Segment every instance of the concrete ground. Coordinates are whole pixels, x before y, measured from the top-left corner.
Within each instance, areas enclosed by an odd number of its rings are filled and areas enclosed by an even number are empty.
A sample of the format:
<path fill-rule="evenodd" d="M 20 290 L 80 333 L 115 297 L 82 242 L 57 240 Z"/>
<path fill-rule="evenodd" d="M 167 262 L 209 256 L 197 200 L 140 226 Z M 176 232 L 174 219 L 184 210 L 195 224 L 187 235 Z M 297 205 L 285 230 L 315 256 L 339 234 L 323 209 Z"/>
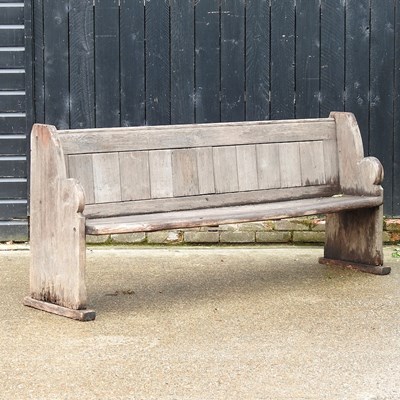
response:
<path fill-rule="evenodd" d="M 22 306 L 22 299 L 28 292 L 29 250 L 11 251 L 9 246 L 0 249 L 0 399 L 71 399 L 75 400 L 96 399 L 242 399 L 354 399 L 367 400 L 400 399 L 400 260 L 391 257 L 392 248 L 385 248 L 386 264 L 392 266 L 391 276 L 376 276 L 318 265 L 317 260 L 323 248 L 297 247 L 134 248 L 126 249 L 95 248 L 88 251 L 88 290 L 90 306 L 98 312 L 95 322 L 77 322 Z"/>

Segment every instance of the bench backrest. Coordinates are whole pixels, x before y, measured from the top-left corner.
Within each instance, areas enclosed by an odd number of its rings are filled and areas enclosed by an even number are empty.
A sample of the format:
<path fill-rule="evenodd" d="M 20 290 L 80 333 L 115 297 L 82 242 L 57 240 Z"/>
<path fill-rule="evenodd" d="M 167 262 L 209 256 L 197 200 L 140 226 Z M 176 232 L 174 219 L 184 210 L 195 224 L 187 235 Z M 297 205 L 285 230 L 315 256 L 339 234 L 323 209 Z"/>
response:
<path fill-rule="evenodd" d="M 251 122 L 166 126 L 57 131 L 64 155 L 68 176 L 78 179 L 85 191 L 86 201 L 85 214 L 89 216 L 107 216 L 198 208 L 255 203 L 284 199 L 331 195 L 337 193 L 339 180 L 336 130 L 335 121 L 332 117 L 324 119 Z"/>

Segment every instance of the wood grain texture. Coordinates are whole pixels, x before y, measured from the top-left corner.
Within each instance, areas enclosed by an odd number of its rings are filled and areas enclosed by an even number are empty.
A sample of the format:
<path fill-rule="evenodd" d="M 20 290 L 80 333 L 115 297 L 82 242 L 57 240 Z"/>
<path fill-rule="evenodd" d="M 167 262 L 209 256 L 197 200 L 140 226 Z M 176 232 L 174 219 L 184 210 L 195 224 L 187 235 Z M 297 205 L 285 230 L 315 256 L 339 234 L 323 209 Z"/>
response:
<path fill-rule="evenodd" d="M 94 191 L 95 202 L 97 203 L 121 201 L 121 193 L 120 174 L 118 153 L 103 153 L 99 154 L 93 154 L 93 169 Z"/>
<path fill-rule="evenodd" d="M 256 148 L 257 154 L 257 158 L 258 180 L 260 189 L 266 189 L 281 188 L 281 172 L 279 167 L 280 161 L 279 144 L 265 144 L 263 145 L 257 145 Z"/>
<path fill-rule="evenodd" d="M 85 200 L 86 204 L 90 204 L 95 203 L 94 185 L 93 172 L 93 162 L 92 155 L 88 154 L 81 155 L 72 155 L 67 157 L 68 163 L 67 161 L 68 166 L 67 169 L 68 173 L 68 177 L 76 179 L 82 186 L 84 190 L 85 196 Z"/>
<path fill-rule="evenodd" d="M 356 121 L 354 115 L 350 113 L 337 113 L 335 112 L 330 114 L 335 119 L 337 127 L 338 159 L 340 182 L 340 186 L 344 193 L 353 194 L 383 196 L 383 190 L 380 185 L 383 179 L 383 168 L 379 160 L 374 157 L 364 157 L 361 135 Z"/>
<path fill-rule="evenodd" d="M 171 61 L 171 123 L 175 124 L 180 123 L 194 123 L 194 118 L 195 100 L 194 93 L 194 2 L 185 0 L 170 0 L 170 6 L 171 28 L 171 44 Z"/>
<path fill-rule="evenodd" d="M 317 198 L 287 201 L 231 207 L 222 207 L 199 210 L 192 210 L 116 217 L 87 220 L 86 228 L 88 234 L 99 234 L 153 231 L 188 227 L 209 226 L 220 224 L 236 223 L 286 218 L 294 216 L 303 216 L 335 212 L 343 210 L 361 209 L 376 206 L 381 201 L 378 197 L 354 196 L 342 196 L 344 197 Z"/>
<path fill-rule="evenodd" d="M 238 181 L 239 187 L 239 191 L 257 190 L 259 186 L 258 183 L 257 160 L 256 145 L 250 145 L 248 146 L 236 146 L 237 168 Z"/>
<path fill-rule="evenodd" d="M 219 4 L 214 0 L 197 0 L 195 12 L 195 60 L 196 104 L 195 117 L 197 123 L 215 122 L 220 122 L 220 35 Z"/>
<path fill-rule="evenodd" d="M 86 309 L 85 264 L 85 219 L 82 213 L 84 206 L 84 193 L 82 187 L 73 179 L 67 179 L 64 159 L 55 128 L 50 126 L 35 125 L 32 132 L 31 139 L 32 154 L 31 159 L 32 166 L 31 185 L 30 249 L 31 253 L 30 280 L 30 297 L 37 300 L 56 304 L 71 309 Z"/>
<path fill-rule="evenodd" d="M 325 173 L 325 169 L 324 162 L 325 164 L 324 155 L 323 142 L 319 141 L 313 142 L 300 142 L 300 151 L 301 173 L 302 185 L 308 186 L 309 185 L 317 185 L 326 183 Z"/>
<path fill-rule="evenodd" d="M 245 119 L 244 94 L 244 54 L 245 22 L 245 0 L 221 0 L 221 59 L 221 121 L 240 121 Z"/>
<path fill-rule="evenodd" d="M 150 181 L 151 189 L 151 198 L 158 198 L 173 197 L 173 186 L 172 165 L 171 150 L 162 150 L 160 151 L 150 151 L 149 154 Z"/>
<path fill-rule="evenodd" d="M 120 5 L 120 49 L 121 87 L 121 126 L 133 126 L 145 124 L 145 21 L 145 8 L 143 0 L 121 0 Z"/>
<path fill-rule="evenodd" d="M 295 104 L 294 92 L 295 84 L 294 64 L 295 58 L 295 0 L 271 0 L 271 118 L 278 119 L 294 118 Z"/>
<path fill-rule="evenodd" d="M 302 185 L 301 169 L 300 154 L 300 150 L 299 143 L 286 143 L 284 144 L 279 144 L 279 164 L 281 183 L 281 187 L 294 187 Z"/>
<path fill-rule="evenodd" d="M 195 149 L 179 149 L 172 151 L 172 168 L 173 190 L 174 197 L 177 196 L 186 196 L 199 194 L 199 184 L 197 162 L 197 155 Z"/>
<path fill-rule="evenodd" d="M 246 73 L 246 120 L 260 120 L 269 119 L 270 112 L 269 108 L 270 72 L 270 12 L 269 1 L 265 0 L 246 0 L 246 7 Z"/>
<path fill-rule="evenodd" d="M 62 144 L 65 154 L 96 153 L 115 151 L 121 152 L 126 151 L 168 149 L 252 144 L 265 143 L 279 143 L 312 140 L 336 140 L 336 127 L 333 119 L 316 119 L 312 120 L 269 121 L 210 124 L 180 125 L 151 127 L 153 126 L 124 128 L 59 131 Z M 63 135 L 66 131 L 69 135 Z"/>
<path fill-rule="evenodd" d="M 231 146 L 214 147 L 213 150 L 214 177 L 216 193 L 237 192 L 239 188 L 237 169 L 237 162 L 236 151 L 235 147 Z"/>
<path fill-rule="evenodd" d="M 125 201 L 151 198 L 150 189 L 150 182 L 149 163 L 148 152 L 127 152 L 119 154 L 121 190 L 121 200 Z"/>
<path fill-rule="evenodd" d="M 215 193 L 214 167 L 213 156 L 213 152 L 212 147 L 203 147 L 195 149 L 197 158 L 198 179 L 199 189 L 199 194 L 211 193 Z"/>
<path fill-rule="evenodd" d="M 320 66 L 320 0 L 296 0 L 296 81 L 296 118 L 311 118 L 319 116 L 320 106 L 319 102 Z"/>

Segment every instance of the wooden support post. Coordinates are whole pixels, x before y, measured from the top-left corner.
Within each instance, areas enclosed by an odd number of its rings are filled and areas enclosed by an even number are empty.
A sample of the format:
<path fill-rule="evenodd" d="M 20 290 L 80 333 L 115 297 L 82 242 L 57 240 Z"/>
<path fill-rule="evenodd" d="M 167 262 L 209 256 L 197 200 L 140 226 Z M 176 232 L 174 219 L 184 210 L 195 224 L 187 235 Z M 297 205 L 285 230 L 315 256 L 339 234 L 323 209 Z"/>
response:
<path fill-rule="evenodd" d="M 81 312 L 77 313 L 73 311 L 86 309 L 85 265 L 86 260 L 85 227 L 85 219 L 82 213 L 85 204 L 83 188 L 73 179 L 67 179 L 66 168 L 64 158 L 55 127 L 43 125 L 34 125 L 31 140 L 31 203 L 30 236 L 31 259 L 30 274 L 30 298 L 25 299 L 24 304 L 33 307 L 57 314 L 77 319 L 87 319 L 87 316 L 80 318 Z M 94 319 L 94 312 L 90 312 L 90 319 Z M 67 313 L 64 309 L 70 309 L 72 313 Z"/>
<path fill-rule="evenodd" d="M 383 267 L 383 242 L 382 238 L 383 228 L 383 206 L 334 213 L 326 216 L 326 239 L 324 255 L 320 262 L 326 264 L 339 265 L 366 272 L 383 275 L 390 273 L 390 267 Z M 383 203 L 383 190 L 380 184 L 383 179 L 383 168 L 380 162 L 374 157 L 364 157 L 361 135 L 356 121 L 353 114 L 337 112 L 330 114 L 336 121 L 340 186 L 343 194 L 349 194 L 381 197 Z"/>

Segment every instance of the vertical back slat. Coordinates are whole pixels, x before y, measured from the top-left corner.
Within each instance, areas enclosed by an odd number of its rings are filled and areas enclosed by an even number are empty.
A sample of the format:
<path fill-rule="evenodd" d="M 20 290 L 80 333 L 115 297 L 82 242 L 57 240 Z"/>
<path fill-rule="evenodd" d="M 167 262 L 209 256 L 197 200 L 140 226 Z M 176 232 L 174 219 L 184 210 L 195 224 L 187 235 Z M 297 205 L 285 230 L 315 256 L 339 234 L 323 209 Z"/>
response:
<path fill-rule="evenodd" d="M 121 188 L 121 197 L 122 201 L 145 199 L 151 198 L 150 189 L 149 160 L 147 151 L 136 151 L 134 152 L 128 152 L 120 153 L 119 156 Z"/>
<path fill-rule="evenodd" d="M 219 51 L 220 45 L 219 40 L 219 9 L 218 2 L 214 0 L 198 0 L 195 9 L 195 62 L 196 100 L 196 109 L 195 111 L 197 123 L 216 122 L 220 122 L 220 101 L 219 97 L 220 81 L 220 55 Z"/>
<path fill-rule="evenodd" d="M 121 125 L 126 126 L 145 125 L 145 52 L 144 48 L 145 44 L 144 27 L 144 4 L 143 0 L 121 0 L 120 7 L 120 57 L 121 79 Z"/>
<path fill-rule="evenodd" d="M 183 196 L 199 194 L 198 167 L 197 169 L 197 155 L 195 149 L 178 149 L 172 151 L 172 165 L 173 187 L 174 196 Z"/>
<path fill-rule="evenodd" d="M 259 185 L 259 189 L 266 189 L 279 188 L 281 185 L 279 153 L 279 144 L 261 144 L 256 146 L 257 159 L 258 181 Z"/>
<path fill-rule="evenodd" d="M 185 0 L 171 0 L 171 123 L 175 124 L 180 123 L 194 123 L 194 2 Z"/>
<path fill-rule="evenodd" d="M 173 186 L 172 167 L 171 150 L 161 150 L 159 151 L 150 151 L 149 154 L 150 181 L 151 193 L 151 198 L 156 198 L 173 197 Z"/>
<path fill-rule="evenodd" d="M 221 5 L 221 121 L 241 121 L 245 119 L 244 95 L 244 79 L 245 75 L 244 62 L 244 52 L 245 16 L 244 0 L 222 0 Z"/>
<path fill-rule="evenodd" d="M 294 83 L 295 31 L 295 4 L 294 0 L 271 0 L 271 119 L 285 119 L 294 117 Z"/>
<path fill-rule="evenodd" d="M 244 146 L 236 146 L 237 158 L 239 191 L 253 190 L 257 190 L 258 188 L 257 158 L 255 145 L 248 145 Z"/>
<path fill-rule="evenodd" d="M 93 168 L 94 190 L 95 199 L 96 203 L 119 201 L 121 200 L 121 190 L 120 179 L 119 160 L 118 153 L 98 153 L 93 155 Z"/>
<path fill-rule="evenodd" d="M 326 183 L 325 173 L 324 158 L 323 141 L 316 141 L 314 142 L 301 142 L 300 145 L 301 176 L 302 180 L 302 185 L 306 186 L 317 185 L 322 185 Z"/>
<path fill-rule="evenodd" d="M 221 147 L 217 147 L 213 148 L 213 157 L 214 171 L 215 187 L 216 193 L 234 192 L 238 190 L 239 186 L 238 184 L 237 167 L 236 148 L 233 146 L 225 146 Z"/>
<path fill-rule="evenodd" d="M 84 154 L 80 155 L 71 155 L 67 157 L 68 163 L 68 176 L 77 179 L 82 186 L 84 190 L 85 194 L 85 200 L 86 204 L 95 203 L 94 187 L 93 166 L 93 159 L 91 154 Z"/>
<path fill-rule="evenodd" d="M 300 148 L 299 143 L 293 142 L 295 143 L 289 143 L 279 144 L 279 158 L 280 162 L 279 167 L 281 174 L 281 187 L 296 187 L 302 185 L 301 169 L 300 156 Z"/>
<path fill-rule="evenodd" d="M 93 0 L 70 0 L 69 27 L 70 25 L 70 128 L 91 128 L 95 126 L 94 87 L 94 41 Z"/>
<path fill-rule="evenodd" d="M 211 147 L 204 147 L 195 149 L 197 157 L 198 180 L 199 184 L 199 193 L 201 194 L 214 193 L 215 191 L 214 173 L 213 152 Z"/>
<path fill-rule="evenodd" d="M 119 34 L 119 5 L 118 0 L 95 0 L 95 82 L 96 104 L 96 127 L 105 127 L 120 126 L 120 91 Z"/>

